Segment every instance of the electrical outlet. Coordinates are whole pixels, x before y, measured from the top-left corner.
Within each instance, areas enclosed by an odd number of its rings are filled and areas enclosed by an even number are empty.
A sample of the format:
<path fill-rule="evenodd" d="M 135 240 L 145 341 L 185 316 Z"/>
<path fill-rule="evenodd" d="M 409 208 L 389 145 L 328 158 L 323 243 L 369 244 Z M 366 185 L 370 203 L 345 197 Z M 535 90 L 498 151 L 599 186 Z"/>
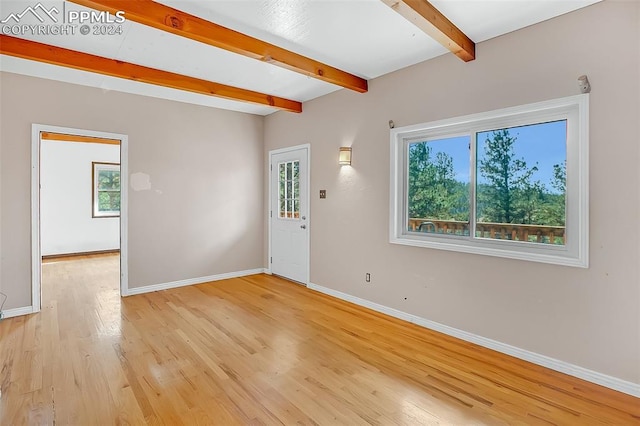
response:
<path fill-rule="evenodd" d="M 319 193 L 319 198 L 322 199 L 326 199 L 326 190 L 320 190 Z"/>
<path fill-rule="evenodd" d="M 371 275 L 370 273 L 366 273 L 365 276 L 365 281 L 368 283 L 372 282 L 371 281 Z"/>

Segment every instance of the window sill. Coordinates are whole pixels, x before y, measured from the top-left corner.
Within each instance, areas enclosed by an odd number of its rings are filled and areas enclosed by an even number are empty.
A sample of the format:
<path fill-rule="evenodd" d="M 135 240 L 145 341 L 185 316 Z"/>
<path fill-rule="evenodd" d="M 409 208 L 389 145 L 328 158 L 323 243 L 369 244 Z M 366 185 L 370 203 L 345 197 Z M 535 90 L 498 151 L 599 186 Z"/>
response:
<path fill-rule="evenodd" d="M 442 241 L 434 241 L 438 238 L 427 239 L 406 235 L 400 237 L 391 236 L 390 243 L 394 244 L 474 254 L 551 264 L 565 266 L 584 268 L 588 268 L 587 247 L 582 248 L 581 253 L 577 256 L 572 256 L 564 246 L 552 247 L 547 246 L 541 247 L 535 247 L 525 243 L 527 247 L 519 246 L 523 243 L 517 243 L 505 241 L 496 241 L 473 239 L 455 239 L 442 238 Z M 552 250 L 556 252 L 552 254 Z"/>

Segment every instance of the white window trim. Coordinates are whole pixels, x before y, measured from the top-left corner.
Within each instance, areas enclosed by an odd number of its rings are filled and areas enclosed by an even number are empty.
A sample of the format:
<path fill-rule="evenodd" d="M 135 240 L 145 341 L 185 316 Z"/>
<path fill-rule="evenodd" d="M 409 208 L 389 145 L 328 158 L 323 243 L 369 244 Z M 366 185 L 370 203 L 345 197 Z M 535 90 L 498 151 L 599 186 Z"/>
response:
<path fill-rule="evenodd" d="M 493 256 L 584 268 L 588 268 L 588 234 L 589 212 L 588 189 L 589 101 L 588 93 L 563 98 L 476 114 L 392 129 L 390 137 L 390 243 Z M 472 228 L 469 237 L 435 235 L 420 235 L 407 231 L 406 204 L 406 193 L 408 182 L 406 170 L 407 162 L 406 149 L 407 141 L 419 137 L 432 139 L 437 136 L 446 137 L 468 132 L 512 127 L 541 121 L 567 118 L 567 154 L 566 225 L 567 245 L 559 246 L 502 240 L 476 239 Z M 475 161 L 475 140 L 471 144 L 470 162 Z"/>

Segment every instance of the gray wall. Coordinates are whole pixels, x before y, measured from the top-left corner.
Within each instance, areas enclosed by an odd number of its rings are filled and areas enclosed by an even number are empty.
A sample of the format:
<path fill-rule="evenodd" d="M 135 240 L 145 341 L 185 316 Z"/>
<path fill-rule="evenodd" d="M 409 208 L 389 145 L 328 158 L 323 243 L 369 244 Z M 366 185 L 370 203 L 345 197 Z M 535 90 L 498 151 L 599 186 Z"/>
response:
<path fill-rule="evenodd" d="M 151 178 L 151 190 L 129 190 L 129 288 L 263 267 L 264 263 L 262 206 L 263 144 L 263 117 L 80 86 L 0 72 L 0 95 L 1 205 L 0 241 L 2 248 L 0 266 L 0 287 L 9 297 L 4 309 L 31 306 L 31 251 L 30 210 L 31 124 L 36 123 L 125 134 L 129 135 L 129 173 L 146 173 Z"/>
<path fill-rule="evenodd" d="M 640 129 L 640 48 L 639 15 L 640 3 L 607 1 L 477 45 L 476 61 L 466 64 L 449 54 L 371 81 L 369 93 L 362 95 L 343 90 L 304 104 L 303 115 L 277 113 L 265 118 L 265 151 L 303 143 L 311 143 L 311 282 L 472 333 L 640 384 L 640 190 Z M 581 269 L 475 255 L 388 244 L 389 196 L 389 119 L 401 126 L 578 94 L 577 77 L 587 73 L 592 84 L 590 119 L 590 244 L 590 269 Z M 337 164 L 338 146 L 353 144 L 353 168 L 340 168 Z M 318 189 L 327 189 L 327 200 L 318 199 Z M 372 273 L 372 285 L 364 282 L 365 272 Z"/>

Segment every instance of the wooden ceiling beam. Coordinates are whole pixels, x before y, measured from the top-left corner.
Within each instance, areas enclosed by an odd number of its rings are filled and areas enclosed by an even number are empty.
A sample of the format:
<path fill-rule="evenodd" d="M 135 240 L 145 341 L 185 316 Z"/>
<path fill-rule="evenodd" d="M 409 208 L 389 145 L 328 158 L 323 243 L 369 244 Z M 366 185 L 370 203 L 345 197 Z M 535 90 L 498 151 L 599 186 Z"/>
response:
<path fill-rule="evenodd" d="M 362 93 L 367 92 L 368 88 L 367 80 L 333 67 L 263 41 L 195 16 L 150 0 L 69 0 L 74 3 L 100 11 L 106 11 L 114 14 L 119 11 L 124 11 L 126 19 L 197 41 L 222 49 L 272 64 L 327 82 L 337 85 Z"/>
<path fill-rule="evenodd" d="M 59 133 L 49 132 L 41 132 L 40 135 L 41 140 L 57 141 L 62 142 L 69 142 L 92 143 L 105 144 L 116 145 L 120 145 L 121 141 L 118 139 L 113 139 L 80 135 Z"/>
<path fill-rule="evenodd" d="M 141 82 L 237 101 L 246 102 L 267 106 L 298 113 L 302 111 L 302 106 L 300 102 L 196 78 L 125 62 L 49 45 L 5 35 L 0 35 L 0 53 L 7 55 L 85 71 Z"/>
<path fill-rule="evenodd" d="M 475 59 L 475 43 L 442 14 L 442 13 L 426 0 L 381 0 L 387 5 L 445 47 L 465 62 L 471 61 Z"/>

